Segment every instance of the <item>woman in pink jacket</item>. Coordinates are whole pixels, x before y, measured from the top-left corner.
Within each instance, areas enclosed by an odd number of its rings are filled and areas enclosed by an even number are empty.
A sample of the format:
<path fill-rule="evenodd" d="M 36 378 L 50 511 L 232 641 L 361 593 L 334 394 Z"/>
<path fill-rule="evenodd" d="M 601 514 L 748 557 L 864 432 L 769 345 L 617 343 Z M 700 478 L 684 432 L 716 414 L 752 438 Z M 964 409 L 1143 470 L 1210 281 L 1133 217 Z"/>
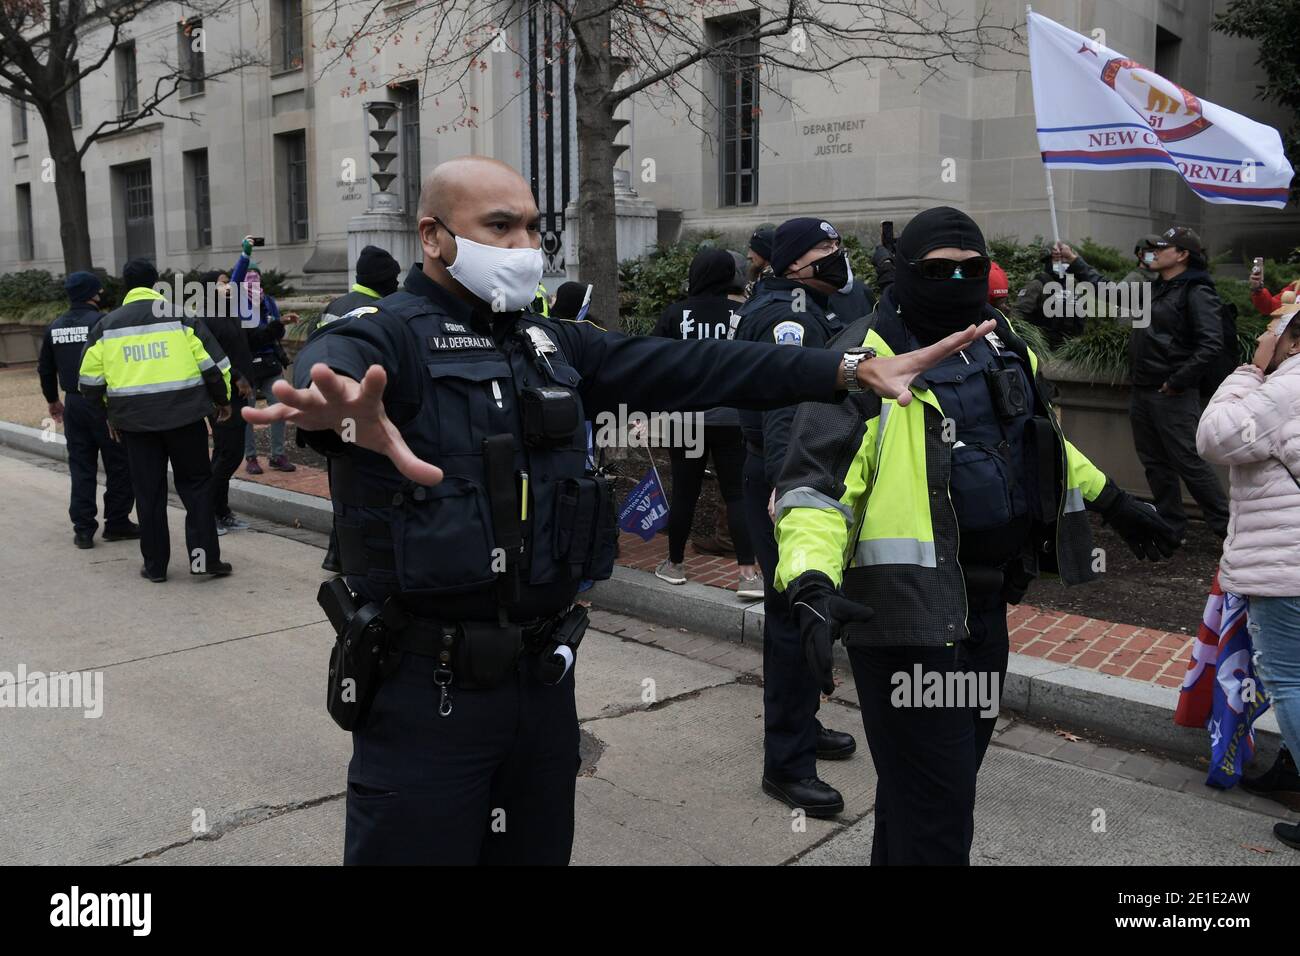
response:
<path fill-rule="evenodd" d="M 1197 450 L 1208 461 L 1230 465 L 1230 522 L 1220 567 L 1220 587 L 1248 598 L 1248 628 L 1256 653 L 1256 666 L 1276 714 L 1286 748 L 1268 774 L 1244 783 L 1249 789 L 1280 797 L 1283 792 L 1300 790 L 1300 780 L 1292 754 L 1300 754 L 1300 313 L 1291 291 L 1261 337 L 1252 364 L 1240 367 L 1221 384 L 1198 423 Z M 1281 842 L 1300 850 L 1300 824 L 1278 823 L 1273 830 Z"/>

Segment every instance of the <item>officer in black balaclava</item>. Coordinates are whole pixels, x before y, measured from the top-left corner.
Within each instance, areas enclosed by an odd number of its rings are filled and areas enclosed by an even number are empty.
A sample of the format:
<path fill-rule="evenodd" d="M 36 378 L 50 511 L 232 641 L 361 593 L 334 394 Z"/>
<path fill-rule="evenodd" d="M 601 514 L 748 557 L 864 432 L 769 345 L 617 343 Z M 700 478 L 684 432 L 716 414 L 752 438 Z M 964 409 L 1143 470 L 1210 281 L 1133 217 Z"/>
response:
<path fill-rule="evenodd" d="M 779 562 L 775 583 L 792 607 L 811 667 L 825 693 L 833 692 L 831 646 L 842 635 L 849 650 L 865 730 L 878 777 L 872 862 L 883 864 L 967 864 L 972 839 L 976 776 L 993 732 L 1008 662 L 1007 603 L 1018 603 L 1042 564 L 1069 584 L 1091 580 L 1098 573 L 1084 507 L 1100 511 L 1138 554 L 1153 559 L 1170 554 L 1177 541 L 1152 509 L 1123 492 L 1063 438 L 1032 352 L 987 300 L 990 263 L 983 235 L 969 215 L 942 206 L 916 215 L 898 238 L 894 277 L 870 322 L 853 323 L 836 342 L 898 356 L 992 317 L 997 329 L 914 379 L 910 405 L 854 395 L 833 412 L 806 404 L 799 409 L 777 488 Z M 922 702 L 921 686 L 970 689 L 970 696 L 949 692 L 942 700 Z"/>

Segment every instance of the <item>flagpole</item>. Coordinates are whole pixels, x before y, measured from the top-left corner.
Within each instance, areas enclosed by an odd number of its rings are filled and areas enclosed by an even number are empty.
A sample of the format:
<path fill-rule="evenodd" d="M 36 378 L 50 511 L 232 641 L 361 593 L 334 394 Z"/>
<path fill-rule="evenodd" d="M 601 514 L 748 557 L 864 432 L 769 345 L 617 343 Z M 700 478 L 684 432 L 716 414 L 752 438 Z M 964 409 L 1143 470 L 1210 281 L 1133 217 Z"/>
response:
<path fill-rule="evenodd" d="M 1050 169 L 1044 158 L 1043 163 L 1046 185 L 1046 191 L 1051 221 L 1054 244 L 1060 244 L 1060 232 L 1055 204 L 1054 189 Z M 1029 15 L 1033 13 L 1031 4 L 1026 4 L 1026 20 L 1027 32 L 1029 28 Z M 1040 159 L 1042 159 L 1042 154 L 1040 149 Z M 1031 65 L 1031 77 L 1032 75 L 1032 63 Z"/>

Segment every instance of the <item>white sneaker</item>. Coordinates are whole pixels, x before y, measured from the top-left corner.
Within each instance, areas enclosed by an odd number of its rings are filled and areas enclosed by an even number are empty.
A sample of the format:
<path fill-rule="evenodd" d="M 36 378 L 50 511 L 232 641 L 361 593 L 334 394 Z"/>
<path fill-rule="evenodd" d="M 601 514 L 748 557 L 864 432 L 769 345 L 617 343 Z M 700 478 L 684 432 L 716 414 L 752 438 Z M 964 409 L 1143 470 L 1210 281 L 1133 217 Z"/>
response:
<path fill-rule="evenodd" d="M 684 563 L 674 563 L 666 559 L 658 565 L 655 571 L 655 576 L 673 585 L 681 585 L 686 583 Z"/>
<path fill-rule="evenodd" d="M 761 599 L 764 595 L 764 581 L 761 571 L 757 571 L 751 574 L 740 573 L 738 579 L 737 596 L 741 598 L 754 599 Z"/>

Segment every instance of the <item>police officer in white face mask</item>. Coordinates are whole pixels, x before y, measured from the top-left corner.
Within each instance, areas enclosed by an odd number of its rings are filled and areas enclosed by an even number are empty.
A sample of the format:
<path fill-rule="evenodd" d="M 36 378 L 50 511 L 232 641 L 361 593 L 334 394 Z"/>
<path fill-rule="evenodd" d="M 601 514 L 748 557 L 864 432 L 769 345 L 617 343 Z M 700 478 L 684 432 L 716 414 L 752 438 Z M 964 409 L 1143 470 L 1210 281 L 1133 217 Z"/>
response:
<path fill-rule="evenodd" d="M 764 408 L 831 399 L 851 381 L 897 396 L 921 370 L 988 329 L 969 329 L 928 353 L 862 362 L 835 352 L 713 340 L 688 343 L 600 332 L 595 326 L 526 313 L 542 273 L 538 208 L 526 182 L 506 164 L 480 156 L 440 164 L 424 181 L 418 223 L 423 259 L 407 273 L 403 289 L 329 324 L 304 345 L 294 366 L 297 389 L 276 382 L 277 406 L 243 411 L 249 422 L 294 421 L 309 444 L 332 456 L 333 504 L 343 576 L 323 584 L 319 600 L 338 634 L 326 698 L 332 718 L 353 732 L 354 756 L 349 769 L 345 857 L 347 863 L 567 863 L 573 838 L 575 781 L 580 759 L 572 666 L 587 612 L 573 601 L 582 580 L 610 577 L 617 528 L 611 486 L 587 471 L 586 421 L 623 403 L 638 411 L 702 410 L 717 405 Z"/>

